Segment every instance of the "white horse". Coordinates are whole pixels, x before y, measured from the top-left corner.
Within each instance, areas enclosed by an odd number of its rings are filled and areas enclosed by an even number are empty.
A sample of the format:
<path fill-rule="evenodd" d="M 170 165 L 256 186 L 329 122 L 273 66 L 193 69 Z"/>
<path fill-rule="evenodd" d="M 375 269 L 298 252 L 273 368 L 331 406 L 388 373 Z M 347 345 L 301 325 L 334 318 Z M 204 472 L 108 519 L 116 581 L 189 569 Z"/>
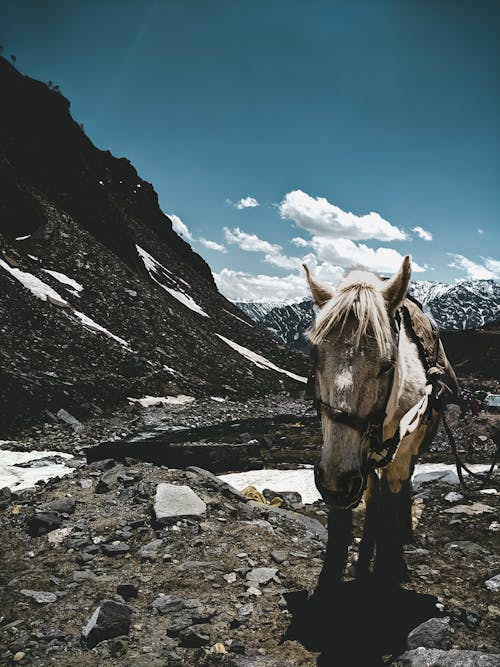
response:
<path fill-rule="evenodd" d="M 322 422 L 323 445 L 316 471 L 316 485 L 330 508 L 327 559 L 322 576 L 338 580 L 342 577 L 348 546 L 352 538 L 352 510 L 365 495 L 366 517 L 357 566 L 357 576 L 367 575 L 375 552 L 375 574 L 394 581 L 402 580 L 406 572 L 403 557 L 403 544 L 411 540 L 411 479 L 417 454 L 434 436 L 441 413 L 426 402 L 429 397 L 429 376 L 407 318 L 400 316 L 406 298 L 411 274 L 410 256 L 406 256 L 396 274 L 390 280 L 382 280 L 371 272 L 353 271 L 334 289 L 315 281 L 304 264 L 313 300 L 319 311 L 308 336 L 316 353 L 316 399 Z M 439 349 L 452 381 L 454 376 L 438 340 Z M 421 320 L 426 317 L 419 311 Z"/>

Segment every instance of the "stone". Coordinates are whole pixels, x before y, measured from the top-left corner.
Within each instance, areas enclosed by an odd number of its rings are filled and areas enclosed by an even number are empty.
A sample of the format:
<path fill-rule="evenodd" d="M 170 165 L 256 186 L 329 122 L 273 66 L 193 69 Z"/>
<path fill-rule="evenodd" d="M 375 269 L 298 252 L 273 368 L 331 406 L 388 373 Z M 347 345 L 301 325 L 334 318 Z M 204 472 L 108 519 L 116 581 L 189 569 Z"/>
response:
<path fill-rule="evenodd" d="M 491 513 L 495 511 L 492 507 L 482 503 L 478 502 L 474 502 L 469 505 L 458 505 L 444 510 L 444 512 L 449 513 L 455 514 L 476 515 L 487 513 Z"/>
<path fill-rule="evenodd" d="M 91 616 L 82 632 L 82 637 L 89 647 L 92 648 L 104 640 L 110 639 L 124 635 L 128 635 L 132 614 L 132 610 L 124 604 L 111 600 L 104 600 Z"/>
<path fill-rule="evenodd" d="M 35 511 L 35 513 L 27 518 L 27 525 L 29 534 L 33 537 L 43 535 L 60 527 L 63 520 L 62 516 L 58 512 L 52 511 Z"/>
<path fill-rule="evenodd" d="M 60 544 L 72 532 L 72 528 L 68 527 L 63 528 L 59 528 L 52 531 L 47 534 L 48 542 L 52 544 Z"/>
<path fill-rule="evenodd" d="M 470 541 L 464 540 L 458 540 L 445 545 L 445 550 L 451 552 L 457 552 L 464 556 L 480 556 L 487 552 L 482 546 L 476 543 Z"/>
<path fill-rule="evenodd" d="M 409 633 L 407 641 L 408 649 L 415 649 L 419 647 L 448 650 L 451 646 L 449 618 L 431 618 L 419 625 Z"/>
<path fill-rule="evenodd" d="M 154 561 L 158 559 L 159 555 L 158 551 L 163 545 L 163 539 L 156 539 L 144 545 L 139 549 L 138 554 L 141 559 L 145 560 Z"/>
<path fill-rule="evenodd" d="M 249 571 L 246 576 L 247 581 L 261 585 L 265 585 L 271 581 L 277 574 L 278 570 L 275 568 L 259 567 L 261 568 L 255 568 Z"/>
<path fill-rule="evenodd" d="M 176 572 L 184 572 L 195 569 L 209 567 L 215 564 L 211 561 L 186 561 L 176 567 Z"/>
<path fill-rule="evenodd" d="M 210 639 L 208 635 L 204 634 L 198 629 L 196 627 L 190 626 L 180 631 L 179 636 L 181 645 L 186 647 L 193 648 L 198 648 L 206 645 L 209 643 Z"/>
<path fill-rule="evenodd" d="M 492 521 L 488 527 L 488 530 L 491 532 L 496 532 L 500 531 L 500 523 L 496 521 Z"/>
<path fill-rule="evenodd" d="M 45 503 L 39 507 L 42 512 L 55 512 L 72 514 L 75 511 L 76 503 L 75 499 L 71 497 L 65 497 Z"/>
<path fill-rule="evenodd" d="M 97 484 L 95 491 L 97 493 L 107 493 L 117 486 L 119 482 L 127 478 L 127 474 L 124 467 L 121 464 L 104 471 Z"/>
<path fill-rule="evenodd" d="M 109 544 L 103 544 L 101 548 L 103 553 L 110 556 L 119 556 L 124 554 L 128 552 L 130 548 L 126 543 L 120 542 L 113 542 Z"/>
<path fill-rule="evenodd" d="M 500 574 L 498 574 L 493 577 L 485 581 L 485 585 L 487 589 L 496 592 L 500 591 Z"/>
<path fill-rule="evenodd" d="M 160 614 L 165 614 L 174 612 L 178 612 L 184 609 L 185 604 L 183 599 L 173 595 L 160 595 L 155 598 L 151 604 L 151 608 L 155 611 Z"/>
<path fill-rule="evenodd" d="M 236 572 L 230 572 L 230 573 L 223 575 L 223 579 L 229 584 L 235 583 L 237 578 L 237 576 Z"/>
<path fill-rule="evenodd" d="M 454 491 L 450 491 L 445 497 L 445 500 L 451 503 L 453 502 L 457 502 L 463 500 L 464 496 L 460 493 Z"/>
<path fill-rule="evenodd" d="M 221 479 L 209 471 L 196 466 L 188 466 L 186 470 L 200 477 L 209 483 L 224 495 L 225 495 L 246 503 L 247 500 L 243 494 L 234 487 Z"/>
<path fill-rule="evenodd" d="M 393 667 L 499 667 L 500 663 L 500 658 L 498 654 L 490 654 L 477 651 L 461 650 L 454 649 L 446 651 L 437 649 L 429 649 L 421 647 L 419 648 L 405 652 L 393 665 Z"/>
<path fill-rule="evenodd" d="M 423 484 L 434 481 L 438 481 L 452 485 L 456 485 L 459 484 L 459 479 L 456 473 L 452 470 L 441 470 L 415 474 L 412 480 L 413 486 L 416 490 Z"/>
<path fill-rule="evenodd" d="M 284 561 L 288 560 L 289 555 L 287 551 L 283 550 L 273 550 L 270 555 L 273 561 L 279 564 L 283 563 Z"/>
<path fill-rule="evenodd" d="M 138 589 L 136 585 L 126 583 L 124 584 L 119 584 L 117 587 L 117 594 L 119 595 L 126 601 L 133 598 L 137 598 L 138 594 Z"/>
<path fill-rule="evenodd" d="M 252 614 L 254 609 L 254 604 L 252 603 L 246 603 L 248 604 L 244 604 L 239 607 L 238 612 L 240 616 L 248 616 Z"/>
<path fill-rule="evenodd" d="M 20 662 L 25 658 L 26 654 L 24 651 L 19 651 L 14 654 L 13 659 L 12 657 L 13 662 Z"/>
<path fill-rule="evenodd" d="M 182 517 L 197 516 L 205 514 L 206 510 L 206 505 L 204 501 L 199 498 L 189 486 L 181 486 L 165 483 L 161 483 L 157 485 L 154 505 L 154 512 L 156 520 L 160 525 Z"/>
<path fill-rule="evenodd" d="M 34 600 L 38 605 L 43 605 L 55 602 L 57 600 L 57 596 L 54 593 L 42 591 L 38 591 L 29 589 L 22 589 L 20 592 L 21 594 Z"/>
<path fill-rule="evenodd" d="M 83 431 L 84 427 L 82 423 L 76 418 L 67 411 L 62 408 L 56 413 L 57 418 L 61 421 L 67 424 L 72 426 L 73 430 L 77 433 Z"/>

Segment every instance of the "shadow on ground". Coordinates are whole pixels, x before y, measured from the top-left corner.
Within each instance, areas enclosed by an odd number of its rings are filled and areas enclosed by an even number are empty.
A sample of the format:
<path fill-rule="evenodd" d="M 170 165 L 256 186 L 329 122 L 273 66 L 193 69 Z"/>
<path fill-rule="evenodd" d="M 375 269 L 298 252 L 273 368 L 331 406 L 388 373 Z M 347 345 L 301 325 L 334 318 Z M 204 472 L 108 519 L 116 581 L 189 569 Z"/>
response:
<path fill-rule="evenodd" d="M 308 650 L 320 652 L 318 667 L 344 667 L 348 665 L 367 667 L 377 667 L 385 665 L 384 656 L 397 656 L 405 651 L 407 635 L 416 626 L 432 617 L 440 616 L 436 604 L 437 600 L 434 596 L 420 594 L 394 585 L 390 586 L 371 580 L 366 582 L 350 581 L 325 590 L 317 589 L 309 598 L 306 591 L 291 592 L 286 596 L 292 620 L 284 639 L 300 641 Z"/>

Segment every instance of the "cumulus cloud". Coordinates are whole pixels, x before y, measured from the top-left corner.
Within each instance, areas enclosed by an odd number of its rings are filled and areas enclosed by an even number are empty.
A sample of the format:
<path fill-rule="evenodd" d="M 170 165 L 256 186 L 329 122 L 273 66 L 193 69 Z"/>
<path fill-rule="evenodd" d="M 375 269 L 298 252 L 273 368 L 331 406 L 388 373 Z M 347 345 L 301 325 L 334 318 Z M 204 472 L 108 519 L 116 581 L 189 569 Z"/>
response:
<path fill-rule="evenodd" d="M 369 270 L 382 273 L 394 273 L 400 266 L 404 257 L 399 252 L 391 248 L 380 247 L 375 250 L 363 244 L 356 244 L 351 240 L 343 238 L 336 239 L 320 237 L 313 237 L 311 243 L 316 255 L 320 260 L 344 267 L 363 267 Z M 413 260 L 412 269 L 417 273 L 426 269 Z"/>
<path fill-rule="evenodd" d="M 290 219 L 299 227 L 314 235 L 332 238 L 342 238 L 356 240 L 376 239 L 384 241 L 405 240 L 407 235 L 401 230 L 382 218 L 379 214 L 374 212 L 361 216 L 343 210 L 322 197 L 315 198 L 300 190 L 296 190 L 286 194 L 279 206 L 280 216 L 284 219 Z"/>
<path fill-rule="evenodd" d="M 448 253 L 452 257 L 452 261 L 448 266 L 464 271 L 468 277 L 474 280 L 491 279 L 495 279 L 500 277 L 500 273 L 498 270 L 500 263 L 499 261 L 490 259 L 486 260 L 487 266 L 482 265 L 475 262 L 460 254 Z M 496 271 L 490 270 L 496 267 Z"/>
<path fill-rule="evenodd" d="M 222 244 L 200 237 L 199 242 L 206 247 L 212 250 L 214 250 L 223 253 L 227 253 L 227 248 Z"/>
<path fill-rule="evenodd" d="M 247 196 L 234 203 L 234 207 L 240 210 L 247 208 L 252 208 L 257 207 L 261 204 L 253 197 Z"/>
<path fill-rule="evenodd" d="M 251 252 L 261 252 L 273 255 L 279 253 L 282 249 L 280 245 L 270 243 L 260 238 L 255 234 L 241 231 L 238 227 L 231 229 L 224 227 L 224 233 L 227 243 L 239 246 L 243 250 Z"/>
<path fill-rule="evenodd" d="M 300 267 L 302 263 L 301 259 L 297 257 L 289 257 L 280 253 L 274 254 L 265 254 L 264 260 L 270 264 L 277 266 L 284 269 L 294 269 Z"/>
<path fill-rule="evenodd" d="M 262 274 L 256 275 L 225 268 L 218 273 L 213 274 L 219 291 L 232 301 L 281 301 L 308 297 L 308 292 L 304 276 L 299 274 L 290 274 L 284 277 Z"/>
<path fill-rule="evenodd" d="M 424 229 L 420 226 L 416 226 L 412 228 L 412 231 L 416 233 L 420 238 L 427 241 L 432 241 L 433 237 L 432 233 Z"/>
<path fill-rule="evenodd" d="M 177 216 L 173 214 L 168 214 L 168 216 L 172 222 L 172 227 L 175 232 L 190 241 L 194 240 L 188 228 L 184 222 Z"/>
<path fill-rule="evenodd" d="M 301 237 L 294 237 L 291 241 L 291 243 L 297 247 L 306 247 L 310 245 L 310 242 L 306 240 Z"/>

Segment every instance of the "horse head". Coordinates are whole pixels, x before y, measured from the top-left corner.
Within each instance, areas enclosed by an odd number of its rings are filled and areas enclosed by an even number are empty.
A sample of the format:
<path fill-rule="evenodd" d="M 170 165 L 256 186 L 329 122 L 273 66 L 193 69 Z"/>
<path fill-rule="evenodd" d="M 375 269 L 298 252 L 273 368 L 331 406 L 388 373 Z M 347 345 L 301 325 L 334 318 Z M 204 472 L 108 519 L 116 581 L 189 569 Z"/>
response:
<path fill-rule="evenodd" d="M 333 507 L 348 509 L 358 505 L 366 486 L 369 469 L 370 431 L 378 420 L 381 434 L 384 420 L 394 401 L 392 394 L 398 349 L 398 332 L 394 319 L 397 311 L 406 297 L 411 273 L 410 260 L 408 255 L 394 276 L 386 281 L 367 271 L 353 271 L 333 289 L 316 281 L 304 265 L 313 300 L 318 309 L 314 324 L 307 334 L 315 352 L 316 368 L 316 399 L 321 415 L 323 442 L 320 459 L 315 468 L 316 485 L 327 503 Z"/>

